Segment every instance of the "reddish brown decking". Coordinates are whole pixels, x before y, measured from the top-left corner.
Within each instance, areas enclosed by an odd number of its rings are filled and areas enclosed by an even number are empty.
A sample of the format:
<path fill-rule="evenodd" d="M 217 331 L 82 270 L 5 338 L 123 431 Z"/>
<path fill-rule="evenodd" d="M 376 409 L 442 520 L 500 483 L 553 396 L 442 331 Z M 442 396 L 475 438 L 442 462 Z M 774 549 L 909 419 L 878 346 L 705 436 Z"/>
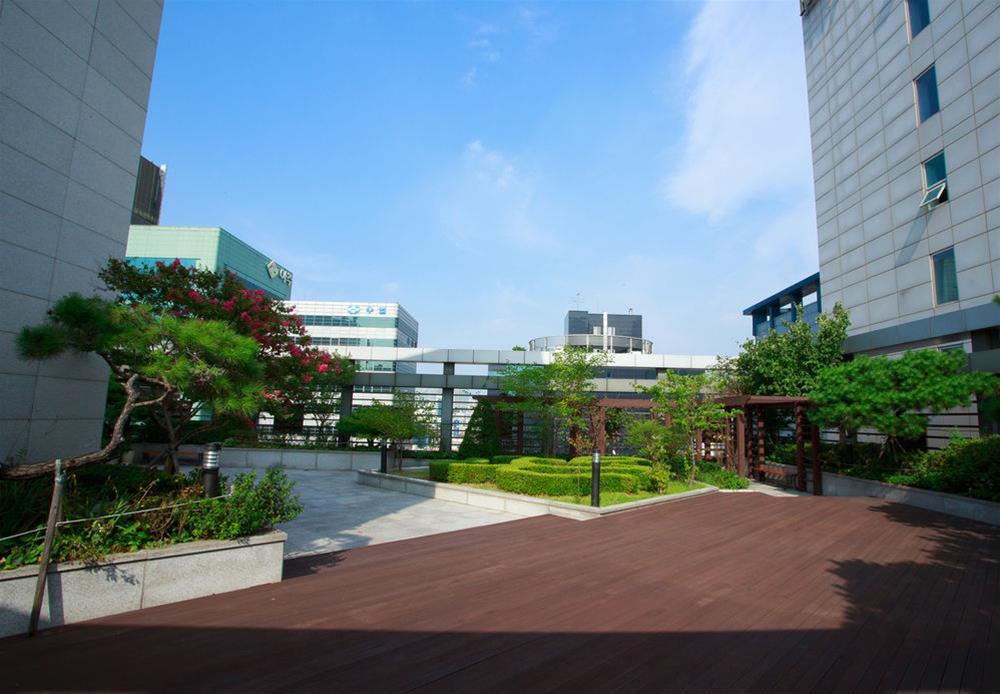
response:
<path fill-rule="evenodd" d="M 419 689 L 462 692 L 609 691 L 864 691 L 894 689 L 1000 691 L 1000 530 L 873 499 L 775 498 L 754 494 L 718 495 L 587 522 L 541 517 L 367 548 L 290 563 L 283 583 L 157 608 L 45 632 L 31 641 L 19 636 L 0 641 L 0 689 L 383 691 Z"/>

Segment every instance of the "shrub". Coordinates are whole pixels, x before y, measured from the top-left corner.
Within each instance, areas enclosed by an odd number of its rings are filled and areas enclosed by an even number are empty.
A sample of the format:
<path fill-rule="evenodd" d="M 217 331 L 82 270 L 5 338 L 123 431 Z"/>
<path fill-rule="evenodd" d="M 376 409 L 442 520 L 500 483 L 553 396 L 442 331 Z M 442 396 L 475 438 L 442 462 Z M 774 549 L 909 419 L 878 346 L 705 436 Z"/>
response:
<path fill-rule="evenodd" d="M 455 483 L 459 484 L 464 483 L 480 484 L 495 481 L 497 466 L 492 465 L 485 459 L 479 458 L 466 461 L 430 461 L 429 466 L 429 479 L 434 481 Z"/>
<path fill-rule="evenodd" d="M 697 470 L 696 479 L 707 484 L 723 489 L 745 489 L 749 487 L 749 480 L 730 470 L 723 468 L 718 464 L 706 461 L 701 461 L 698 465 Z"/>
<path fill-rule="evenodd" d="M 169 506 L 180 502 L 199 501 L 192 505 L 65 526 L 61 528 L 53 546 L 53 561 L 93 560 L 104 555 L 200 539 L 234 539 L 272 528 L 277 523 L 294 519 L 303 509 L 292 489 L 294 485 L 279 468 L 270 468 L 258 483 L 254 473 L 244 473 L 234 480 L 231 494 L 223 498 L 202 501 L 203 493 L 196 470 L 186 475 L 170 475 L 154 469 L 122 465 L 94 465 L 68 473 L 64 501 L 64 517 L 71 520 Z M 32 529 L 45 524 L 52 487 L 51 479 L 43 478 L 26 481 L 0 481 L 0 537 Z M 0 569 L 8 569 L 37 562 L 41 552 L 43 532 L 0 543 Z"/>
<path fill-rule="evenodd" d="M 652 466 L 653 462 L 648 459 L 636 456 L 617 456 L 612 455 L 601 457 L 601 462 L 602 468 L 611 465 L 633 465 Z M 579 456 L 572 458 L 569 462 L 570 464 L 587 465 L 591 465 L 591 456 Z"/>
<path fill-rule="evenodd" d="M 1000 501 L 1000 435 L 992 435 L 977 439 L 956 438 L 943 450 L 926 452 L 914 461 L 912 474 L 890 477 L 887 481 L 993 501 Z"/>
<path fill-rule="evenodd" d="M 523 457 L 522 455 L 518 454 L 509 455 L 510 454 L 496 455 L 491 458 L 491 464 L 507 464 L 518 458 Z"/>
<path fill-rule="evenodd" d="M 551 496 L 567 496 L 591 493 L 591 479 L 589 474 L 568 473 L 556 474 L 546 473 L 509 466 L 499 466 L 494 468 L 497 472 L 496 483 L 499 488 L 505 491 L 536 496 L 540 495 Z M 640 490 L 639 479 L 632 475 L 609 473 L 601 475 L 601 491 L 634 493 Z"/>

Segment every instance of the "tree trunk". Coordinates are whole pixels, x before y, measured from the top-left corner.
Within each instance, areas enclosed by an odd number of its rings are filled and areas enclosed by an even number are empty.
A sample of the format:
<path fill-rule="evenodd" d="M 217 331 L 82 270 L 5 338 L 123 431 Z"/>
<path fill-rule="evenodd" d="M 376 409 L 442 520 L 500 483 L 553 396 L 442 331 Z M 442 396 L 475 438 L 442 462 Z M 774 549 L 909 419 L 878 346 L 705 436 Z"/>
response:
<path fill-rule="evenodd" d="M 116 421 L 108 444 L 102 449 L 63 461 L 63 471 L 104 461 L 112 457 L 114 451 L 122 441 L 125 427 L 133 411 L 137 408 L 161 403 L 173 390 L 166 383 L 132 374 L 123 384 L 126 394 L 126 401 Z M 0 465 L 0 479 L 28 479 L 51 475 L 55 469 L 55 459 L 39 463 L 25 463 L 14 465 Z M 154 400 L 139 401 L 140 394 L 137 387 L 139 380 L 164 387 L 164 392 Z"/>

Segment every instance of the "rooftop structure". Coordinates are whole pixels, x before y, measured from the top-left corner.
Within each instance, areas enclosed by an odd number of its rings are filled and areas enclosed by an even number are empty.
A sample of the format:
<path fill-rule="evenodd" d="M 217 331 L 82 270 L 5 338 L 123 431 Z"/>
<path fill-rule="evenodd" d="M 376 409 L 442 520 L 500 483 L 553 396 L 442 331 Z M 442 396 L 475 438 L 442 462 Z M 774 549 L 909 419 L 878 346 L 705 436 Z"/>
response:
<path fill-rule="evenodd" d="M 651 341 L 642 339 L 642 315 L 630 313 L 626 314 L 592 313 L 580 310 L 571 310 L 566 314 L 564 335 L 539 337 L 529 341 L 529 349 L 539 351 L 554 351 L 567 347 L 584 348 L 590 351 L 604 351 L 618 353 L 638 352 L 651 355 L 653 347 Z"/>
<path fill-rule="evenodd" d="M 773 330 L 779 334 L 787 330 L 786 323 L 794 322 L 799 318 L 797 307 L 803 305 L 804 318 L 815 331 L 817 324 L 817 317 L 822 311 L 820 288 L 820 274 L 817 272 L 757 303 L 745 309 L 743 315 L 752 316 L 753 337 L 760 339 Z"/>

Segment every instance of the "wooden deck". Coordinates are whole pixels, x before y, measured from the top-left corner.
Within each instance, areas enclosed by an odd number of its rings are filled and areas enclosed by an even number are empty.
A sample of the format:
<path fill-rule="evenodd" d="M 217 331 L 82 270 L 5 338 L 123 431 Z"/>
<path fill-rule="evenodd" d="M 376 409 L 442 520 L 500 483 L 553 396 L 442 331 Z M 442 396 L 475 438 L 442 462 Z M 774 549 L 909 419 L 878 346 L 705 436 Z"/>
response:
<path fill-rule="evenodd" d="M 717 495 L 586 522 L 540 517 L 289 562 L 283 583 L 64 627 L 35 637 L 0 639 L 0 690 L 260 690 L 517 692 L 562 691 L 751 691 L 1000 690 L 1000 529 L 870 499 L 768 497 L 756 494 Z"/>

